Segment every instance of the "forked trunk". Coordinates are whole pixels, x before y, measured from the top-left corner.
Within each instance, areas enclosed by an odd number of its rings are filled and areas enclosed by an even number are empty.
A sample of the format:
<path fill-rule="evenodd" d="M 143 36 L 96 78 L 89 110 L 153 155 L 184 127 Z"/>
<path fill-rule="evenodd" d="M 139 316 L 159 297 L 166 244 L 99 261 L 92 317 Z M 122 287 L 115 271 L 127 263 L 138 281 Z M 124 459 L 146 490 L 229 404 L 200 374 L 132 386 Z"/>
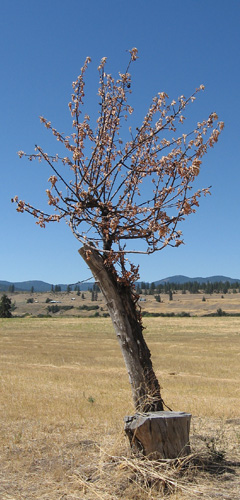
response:
<path fill-rule="evenodd" d="M 89 252 L 89 247 L 85 246 L 78 251 L 87 264 L 99 286 L 106 300 L 107 305 L 122 352 L 129 376 L 133 398 L 136 410 L 141 412 L 158 411 L 163 410 L 163 404 L 160 392 L 160 387 L 152 366 L 151 355 L 143 336 L 141 318 L 137 310 L 131 290 L 130 286 L 124 285 L 118 282 L 112 270 L 104 264 L 104 259 L 96 250 L 92 249 Z"/>

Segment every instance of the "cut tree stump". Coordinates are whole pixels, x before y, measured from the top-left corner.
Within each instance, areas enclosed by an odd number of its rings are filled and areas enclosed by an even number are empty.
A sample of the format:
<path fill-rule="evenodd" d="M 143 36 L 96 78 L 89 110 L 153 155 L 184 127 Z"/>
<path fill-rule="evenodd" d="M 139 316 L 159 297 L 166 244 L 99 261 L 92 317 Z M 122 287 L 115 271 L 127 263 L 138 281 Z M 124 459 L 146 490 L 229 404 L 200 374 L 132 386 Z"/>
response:
<path fill-rule="evenodd" d="M 146 456 L 151 458 L 172 459 L 190 454 L 190 450 L 189 437 L 191 414 L 183 412 L 162 411 L 131 415 L 124 418 L 125 424 L 125 431 L 129 439 L 131 447 L 140 451 Z"/>

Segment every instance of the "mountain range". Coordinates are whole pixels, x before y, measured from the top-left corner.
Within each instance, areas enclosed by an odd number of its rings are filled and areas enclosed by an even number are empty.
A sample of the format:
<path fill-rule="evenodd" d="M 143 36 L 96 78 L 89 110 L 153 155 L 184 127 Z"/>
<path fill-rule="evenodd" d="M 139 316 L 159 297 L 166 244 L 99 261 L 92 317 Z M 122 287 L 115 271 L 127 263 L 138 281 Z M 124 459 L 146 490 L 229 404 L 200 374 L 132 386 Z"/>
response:
<path fill-rule="evenodd" d="M 207 277 L 206 278 L 200 277 L 196 277 L 192 278 L 182 275 L 173 275 L 175 276 L 168 277 L 164 279 L 154 281 L 155 285 L 167 283 L 176 283 L 181 284 L 189 282 L 208 283 L 220 282 L 224 282 L 228 281 L 230 284 L 233 283 L 240 282 L 240 279 L 235 279 L 228 277 L 220 275 Z M 46 292 L 51 291 L 52 284 L 47 283 L 42 281 L 35 280 L 19 282 L 0 281 L 0 291 L 9 291 L 10 286 L 14 286 L 14 291 L 31 291 L 32 289 L 36 292 Z M 79 284 L 81 291 L 85 291 L 92 288 L 94 282 L 85 282 Z M 61 291 L 66 291 L 69 284 L 57 284 L 61 287 Z M 75 287 L 75 283 L 74 285 L 70 285 L 73 291 Z"/>

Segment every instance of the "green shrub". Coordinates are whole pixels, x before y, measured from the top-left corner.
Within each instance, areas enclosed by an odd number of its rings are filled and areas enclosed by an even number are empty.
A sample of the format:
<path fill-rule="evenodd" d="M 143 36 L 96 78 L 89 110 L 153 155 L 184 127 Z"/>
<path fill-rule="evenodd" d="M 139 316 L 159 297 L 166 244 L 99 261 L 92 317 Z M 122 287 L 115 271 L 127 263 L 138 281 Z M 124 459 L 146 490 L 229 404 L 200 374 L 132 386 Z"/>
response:
<path fill-rule="evenodd" d="M 55 305 L 48 306 L 47 308 L 48 312 L 51 312 L 55 314 L 56 313 L 60 311 L 60 307 L 59 306 L 54 304 Z"/>
<path fill-rule="evenodd" d="M 60 311 L 61 310 L 66 311 L 72 309 L 73 309 L 74 306 L 70 305 L 64 305 L 60 306 L 56 304 L 52 305 L 51 305 L 47 307 L 48 312 L 56 313 Z"/>
<path fill-rule="evenodd" d="M 226 312 L 224 311 L 220 308 L 218 309 L 217 310 L 217 316 L 226 316 Z"/>
<path fill-rule="evenodd" d="M 142 316 L 149 317 L 190 317 L 190 313 L 184 312 L 184 311 L 180 313 L 175 314 L 174 312 L 168 313 L 162 313 L 154 312 L 142 311 Z"/>
<path fill-rule="evenodd" d="M 86 305 L 81 305 L 83 306 L 79 306 L 78 309 L 80 310 L 84 310 L 88 311 L 97 310 L 99 309 L 99 306 L 97 305 L 92 305 L 88 306 Z"/>

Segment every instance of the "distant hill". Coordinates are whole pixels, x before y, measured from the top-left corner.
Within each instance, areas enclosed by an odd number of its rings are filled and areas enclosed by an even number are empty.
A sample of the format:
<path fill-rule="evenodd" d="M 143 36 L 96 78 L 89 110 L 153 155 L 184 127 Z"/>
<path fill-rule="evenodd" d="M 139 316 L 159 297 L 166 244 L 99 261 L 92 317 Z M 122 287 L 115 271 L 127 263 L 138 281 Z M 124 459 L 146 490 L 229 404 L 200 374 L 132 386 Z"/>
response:
<path fill-rule="evenodd" d="M 172 283 L 183 284 L 189 282 L 208 283 L 223 282 L 227 282 L 227 280 L 230 284 L 233 283 L 240 282 L 240 279 L 235 279 L 228 277 L 220 275 L 212 276 L 204 278 L 202 277 L 196 277 L 192 278 L 182 275 L 177 275 L 170 277 L 157 281 L 153 282 L 157 285 L 167 283 Z"/>
<path fill-rule="evenodd" d="M 160 284 L 169 283 L 174 283 L 181 284 L 189 282 L 208 283 L 220 282 L 224 282 L 228 281 L 230 284 L 233 283 L 240 282 L 240 279 L 235 279 L 228 277 L 220 275 L 203 278 L 204 277 L 196 277 L 192 278 L 182 275 L 177 275 L 159 280 L 155 280 L 154 282 L 156 286 Z M 35 292 L 50 292 L 52 285 L 48 283 L 42 281 L 32 280 L 33 281 L 16 282 L 0 281 L 0 292 L 8 291 L 10 286 L 14 285 L 15 291 L 31 291 L 33 286 Z M 92 288 L 94 282 L 86 282 L 79 284 L 81 291 L 85 291 Z M 56 284 L 60 286 L 62 291 L 66 291 L 68 284 Z M 75 284 L 70 287 L 74 290 Z M 138 283 L 142 283 L 141 281 Z"/>
<path fill-rule="evenodd" d="M 30 291 L 33 286 L 34 290 L 34 291 L 41 292 L 46 292 L 51 290 L 51 284 L 46 283 L 42 281 L 32 280 L 33 281 L 16 282 L 0 281 L 0 290 L 2 291 L 6 291 L 8 290 L 10 286 L 14 285 L 15 289 L 15 291 Z"/>
<path fill-rule="evenodd" d="M 46 292 L 51 291 L 52 284 L 47 283 L 42 281 L 34 280 L 19 282 L 15 282 L 1 281 L 0 279 L 0 292 L 8 291 L 10 286 L 14 285 L 15 292 L 16 291 L 28 291 L 30 292 L 33 286 L 34 292 Z M 91 289 L 94 284 L 94 282 L 85 282 L 87 283 L 83 283 L 79 284 L 81 291 L 85 291 L 89 289 L 90 288 Z M 67 290 L 68 284 L 60 284 L 56 284 L 61 287 L 61 291 L 65 291 Z M 70 287 L 74 290 L 75 284 Z"/>

